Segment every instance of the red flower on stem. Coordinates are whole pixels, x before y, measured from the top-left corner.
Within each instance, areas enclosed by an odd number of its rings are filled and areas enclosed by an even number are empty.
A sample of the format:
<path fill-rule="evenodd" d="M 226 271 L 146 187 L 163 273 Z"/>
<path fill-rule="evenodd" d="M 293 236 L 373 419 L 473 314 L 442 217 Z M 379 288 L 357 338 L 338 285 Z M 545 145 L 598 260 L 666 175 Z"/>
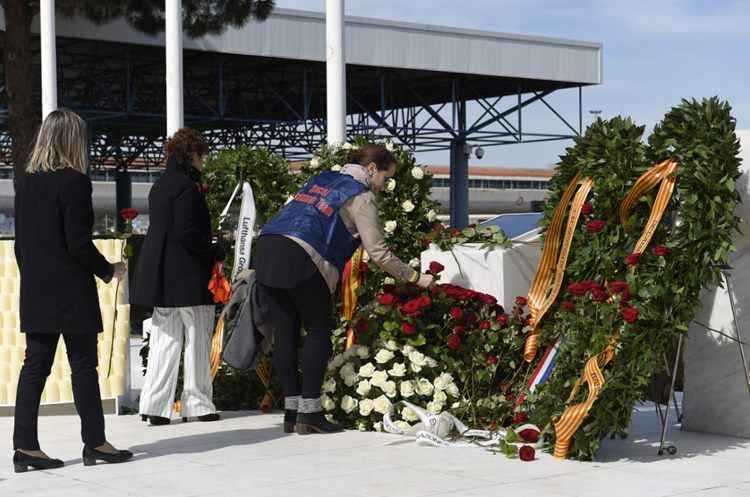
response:
<path fill-rule="evenodd" d="M 610 285 L 612 291 L 618 293 L 622 293 L 628 290 L 629 290 L 629 286 L 627 282 L 625 281 L 619 280 L 615 280 L 617 281 L 613 281 Z"/>
<path fill-rule="evenodd" d="M 491 324 L 490 321 L 486 320 L 482 320 L 479 324 L 479 328 L 482 330 L 488 330 L 491 328 Z"/>
<path fill-rule="evenodd" d="M 359 319 L 361 320 L 358 320 L 355 326 L 356 333 L 361 334 L 361 333 L 365 333 L 367 332 L 369 328 L 369 324 L 368 320 L 364 319 Z"/>
<path fill-rule="evenodd" d="M 459 347 L 461 342 L 460 340 L 460 336 L 452 333 L 448 339 L 447 344 L 450 349 L 456 351 Z"/>
<path fill-rule="evenodd" d="M 592 299 L 597 302 L 605 302 L 608 298 L 609 297 L 606 291 L 603 289 L 599 287 L 595 287 L 591 289 L 592 293 Z"/>
<path fill-rule="evenodd" d="M 453 327 L 453 333 L 460 336 L 461 335 L 465 332 L 465 327 L 462 325 L 457 325 Z"/>
<path fill-rule="evenodd" d="M 575 309 L 575 304 L 570 301 L 566 300 L 561 303 L 561 307 L 565 310 L 569 312 L 573 312 Z"/>
<path fill-rule="evenodd" d="M 524 411 L 519 411 L 514 415 L 513 419 L 513 423 L 516 424 L 523 424 L 527 419 L 527 415 Z"/>
<path fill-rule="evenodd" d="M 508 325 L 508 316 L 505 314 L 498 314 L 496 317 L 496 322 L 502 327 L 504 327 Z"/>
<path fill-rule="evenodd" d="M 463 317 L 463 313 L 462 309 L 457 307 L 453 307 L 450 311 L 450 315 L 454 320 L 458 320 L 462 318 Z"/>
<path fill-rule="evenodd" d="M 367 274 L 369 271 L 369 267 L 368 263 L 364 262 L 361 262 L 359 266 L 359 272 L 362 274 Z"/>
<path fill-rule="evenodd" d="M 422 308 L 420 301 L 422 299 L 418 298 L 407 301 L 402 307 L 401 310 L 403 313 L 408 315 L 415 314 Z"/>
<path fill-rule="evenodd" d="M 486 294 L 480 294 L 479 298 L 484 304 L 491 305 L 493 306 L 497 304 L 497 299 L 493 296 Z"/>
<path fill-rule="evenodd" d="M 458 237 L 461 233 L 462 232 L 458 229 L 455 228 L 450 231 L 451 238 L 452 237 Z"/>
<path fill-rule="evenodd" d="M 519 458 L 523 461 L 533 461 L 535 458 L 535 448 L 530 445 L 523 445 L 519 450 Z"/>
<path fill-rule="evenodd" d="M 641 253 L 632 253 L 626 257 L 626 261 L 627 265 L 632 266 L 633 266 L 637 265 L 641 256 Z"/>
<path fill-rule="evenodd" d="M 526 428 L 517 433 L 523 441 L 531 443 L 536 443 L 539 437 L 539 433 L 537 430 L 530 428 Z"/>
<path fill-rule="evenodd" d="M 659 256 L 666 256 L 670 254 L 671 253 L 671 249 L 663 245 L 659 245 L 655 247 L 654 247 L 653 251 L 654 255 Z"/>
<path fill-rule="evenodd" d="M 499 360 L 499 358 L 495 355 L 487 355 L 486 358 L 486 364 L 489 365 L 494 365 L 498 364 Z"/>
<path fill-rule="evenodd" d="M 582 296 L 586 294 L 588 290 L 588 286 L 582 283 L 570 283 L 567 288 L 568 292 L 576 296 Z"/>
<path fill-rule="evenodd" d="M 587 202 L 583 204 L 581 211 L 582 214 L 587 216 L 593 212 L 593 205 L 589 202 Z"/>
<path fill-rule="evenodd" d="M 418 298 L 419 305 L 423 308 L 428 307 L 432 304 L 432 301 L 430 297 L 426 295 L 423 295 Z"/>
<path fill-rule="evenodd" d="M 120 210 L 120 216 L 126 221 L 131 221 L 137 217 L 138 217 L 139 213 L 137 209 L 133 208 L 125 208 Z"/>
<path fill-rule="evenodd" d="M 633 324 L 637 321 L 639 314 L 639 310 L 634 307 L 625 307 L 622 311 L 622 315 L 624 320 L 629 324 Z"/>
<path fill-rule="evenodd" d="M 596 219 L 589 221 L 586 225 L 586 230 L 590 233 L 597 233 L 601 231 L 606 225 L 605 221 Z"/>
<path fill-rule="evenodd" d="M 401 328 L 402 328 L 402 332 L 406 335 L 411 335 L 416 334 L 416 326 L 412 324 L 407 322 L 403 322 Z"/>
<path fill-rule="evenodd" d="M 396 296 L 390 293 L 385 293 L 378 296 L 378 302 L 382 305 L 388 306 L 392 305 L 396 302 L 397 298 Z"/>
<path fill-rule="evenodd" d="M 445 268 L 443 265 L 438 262 L 434 261 L 433 261 L 429 264 L 429 268 L 428 272 L 434 276 L 437 275 L 442 272 Z"/>
<path fill-rule="evenodd" d="M 528 302 L 527 298 L 522 296 L 517 296 L 515 299 L 515 301 L 516 305 L 521 306 L 526 306 Z"/>

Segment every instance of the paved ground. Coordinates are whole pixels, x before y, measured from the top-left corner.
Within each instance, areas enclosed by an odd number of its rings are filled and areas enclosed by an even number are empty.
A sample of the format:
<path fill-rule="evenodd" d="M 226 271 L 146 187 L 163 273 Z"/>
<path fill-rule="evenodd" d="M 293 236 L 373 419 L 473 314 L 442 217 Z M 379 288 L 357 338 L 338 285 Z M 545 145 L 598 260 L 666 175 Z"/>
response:
<path fill-rule="evenodd" d="M 260 497 L 469 496 L 650 496 L 750 496 L 750 440 L 672 431 L 669 439 L 679 447 L 678 455 L 657 457 L 658 427 L 656 415 L 650 407 L 636 413 L 630 440 L 607 441 L 596 464 L 556 460 L 545 454 L 530 464 L 493 455 L 476 448 L 445 449 L 420 447 L 408 439 L 385 434 L 349 432 L 326 436 L 283 435 L 280 428 L 281 416 L 244 412 L 225 413 L 225 419 L 217 423 L 179 423 L 165 427 L 149 427 L 136 416 L 107 416 L 108 435 L 114 443 L 131 448 L 136 454 L 134 461 L 121 465 L 86 467 L 81 464 L 78 418 L 68 416 L 46 417 L 41 420 L 41 444 L 51 455 L 65 459 L 66 467 L 57 470 L 12 474 L 10 437 L 13 420 L 0 417 L 0 453 L 8 456 L 0 465 L 0 497 L 23 495 L 46 497 L 175 496 Z"/>

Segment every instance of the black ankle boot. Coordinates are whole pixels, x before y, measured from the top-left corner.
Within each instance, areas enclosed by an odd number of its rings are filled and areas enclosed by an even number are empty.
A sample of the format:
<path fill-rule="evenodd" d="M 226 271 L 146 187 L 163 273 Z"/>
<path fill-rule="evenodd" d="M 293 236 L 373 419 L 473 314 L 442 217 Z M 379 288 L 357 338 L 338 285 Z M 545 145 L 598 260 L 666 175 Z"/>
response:
<path fill-rule="evenodd" d="M 298 414 L 296 410 L 287 409 L 284 414 L 284 418 L 283 427 L 284 433 L 294 433 Z"/>
<path fill-rule="evenodd" d="M 27 472 L 29 468 L 41 470 L 52 469 L 58 468 L 64 466 L 63 460 L 40 457 L 35 457 L 20 451 L 15 451 L 13 457 L 14 471 L 17 473 Z"/>
<path fill-rule="evenodd" d="M 93 466 L 97 464 L 97 461 L 103 461 L 112 464 L 125 462 L 131 459 L 133 456 L 132 452 L 125 450 L 118 450 L 114 453 L 103 452 L 87 446 L 84 446 L 82 457 L 83 457 L 83 462 L 85 466 Z"/>
<path fill-rule="evenodd" d="M 299 413 L 297 417 L 296 430 L 298 434 L 303 435 L 314 433 L 333 433 L 343 431 L 343 428 L 338 424 L 328 421 L 322 412 L 316 412 L 314 413 Z"/>
<path fill-rule="evenodd" d="M 202 422 L 211 422 L 220 420 L 220 414 L 218 413 L 211 413 L 199 416 L 198 415 L 198 420 Z"/>
<path fill-rule="evenodd" d="M 169 418 L 162 417 L 158 416 L 148 416 L 148 418 L 150 425 L 155 426 L 169 425 L 171 421 Z"/>

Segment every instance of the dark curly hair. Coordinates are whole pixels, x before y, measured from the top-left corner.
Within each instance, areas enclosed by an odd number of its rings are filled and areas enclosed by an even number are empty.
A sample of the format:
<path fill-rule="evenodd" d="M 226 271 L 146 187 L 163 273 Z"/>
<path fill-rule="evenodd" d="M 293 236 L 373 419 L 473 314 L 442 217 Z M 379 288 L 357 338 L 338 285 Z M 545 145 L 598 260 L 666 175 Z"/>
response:
<path fill-rule="evenodd" d="M 181 163 L 191 163 L 193 154 L 197 153 L 201 157 L 205 155 L 208 149 L 207 143 L 199 131 L 189 128 L 181 128 L 171 136 L 165 145 L 165 150 L 167 158 L 174 156 L 177 161 Z"/>

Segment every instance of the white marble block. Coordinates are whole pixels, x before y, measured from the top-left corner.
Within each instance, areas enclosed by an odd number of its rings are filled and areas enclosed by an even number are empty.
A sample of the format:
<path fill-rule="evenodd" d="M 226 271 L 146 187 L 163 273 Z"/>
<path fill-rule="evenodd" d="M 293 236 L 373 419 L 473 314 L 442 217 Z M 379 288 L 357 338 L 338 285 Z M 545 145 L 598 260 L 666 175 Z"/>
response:
<path fill-rule="evenodd" d="M 735 341 L 710 331 L 694 323 L 688 332 L 684 357 L 685 373 L 682 429 L 750 438 L 750 396 L 738 345 Z M 730 277 L 731 289 L 735 298 L 735 308 L 743 342 L 750 343 L 750 221 L 750 199 L 748 183 L 748 171 L 750 160 L 745 160 L 744 172 L 738 183 L 738 189 L 742 195 L 743 204 L 737 209 L 737 215 L 742 218 L 741 229 L 744 234 L 735 236 L 736 252 L 732 256 Z M 733 321 L 728 292 L 725 287 L 702 291 L 702 307 L 697 310 L 695 320 L 736 339 L 737 334 Z M 746 360 L 750 352 L 750 346 L 745 345 Z"/>

